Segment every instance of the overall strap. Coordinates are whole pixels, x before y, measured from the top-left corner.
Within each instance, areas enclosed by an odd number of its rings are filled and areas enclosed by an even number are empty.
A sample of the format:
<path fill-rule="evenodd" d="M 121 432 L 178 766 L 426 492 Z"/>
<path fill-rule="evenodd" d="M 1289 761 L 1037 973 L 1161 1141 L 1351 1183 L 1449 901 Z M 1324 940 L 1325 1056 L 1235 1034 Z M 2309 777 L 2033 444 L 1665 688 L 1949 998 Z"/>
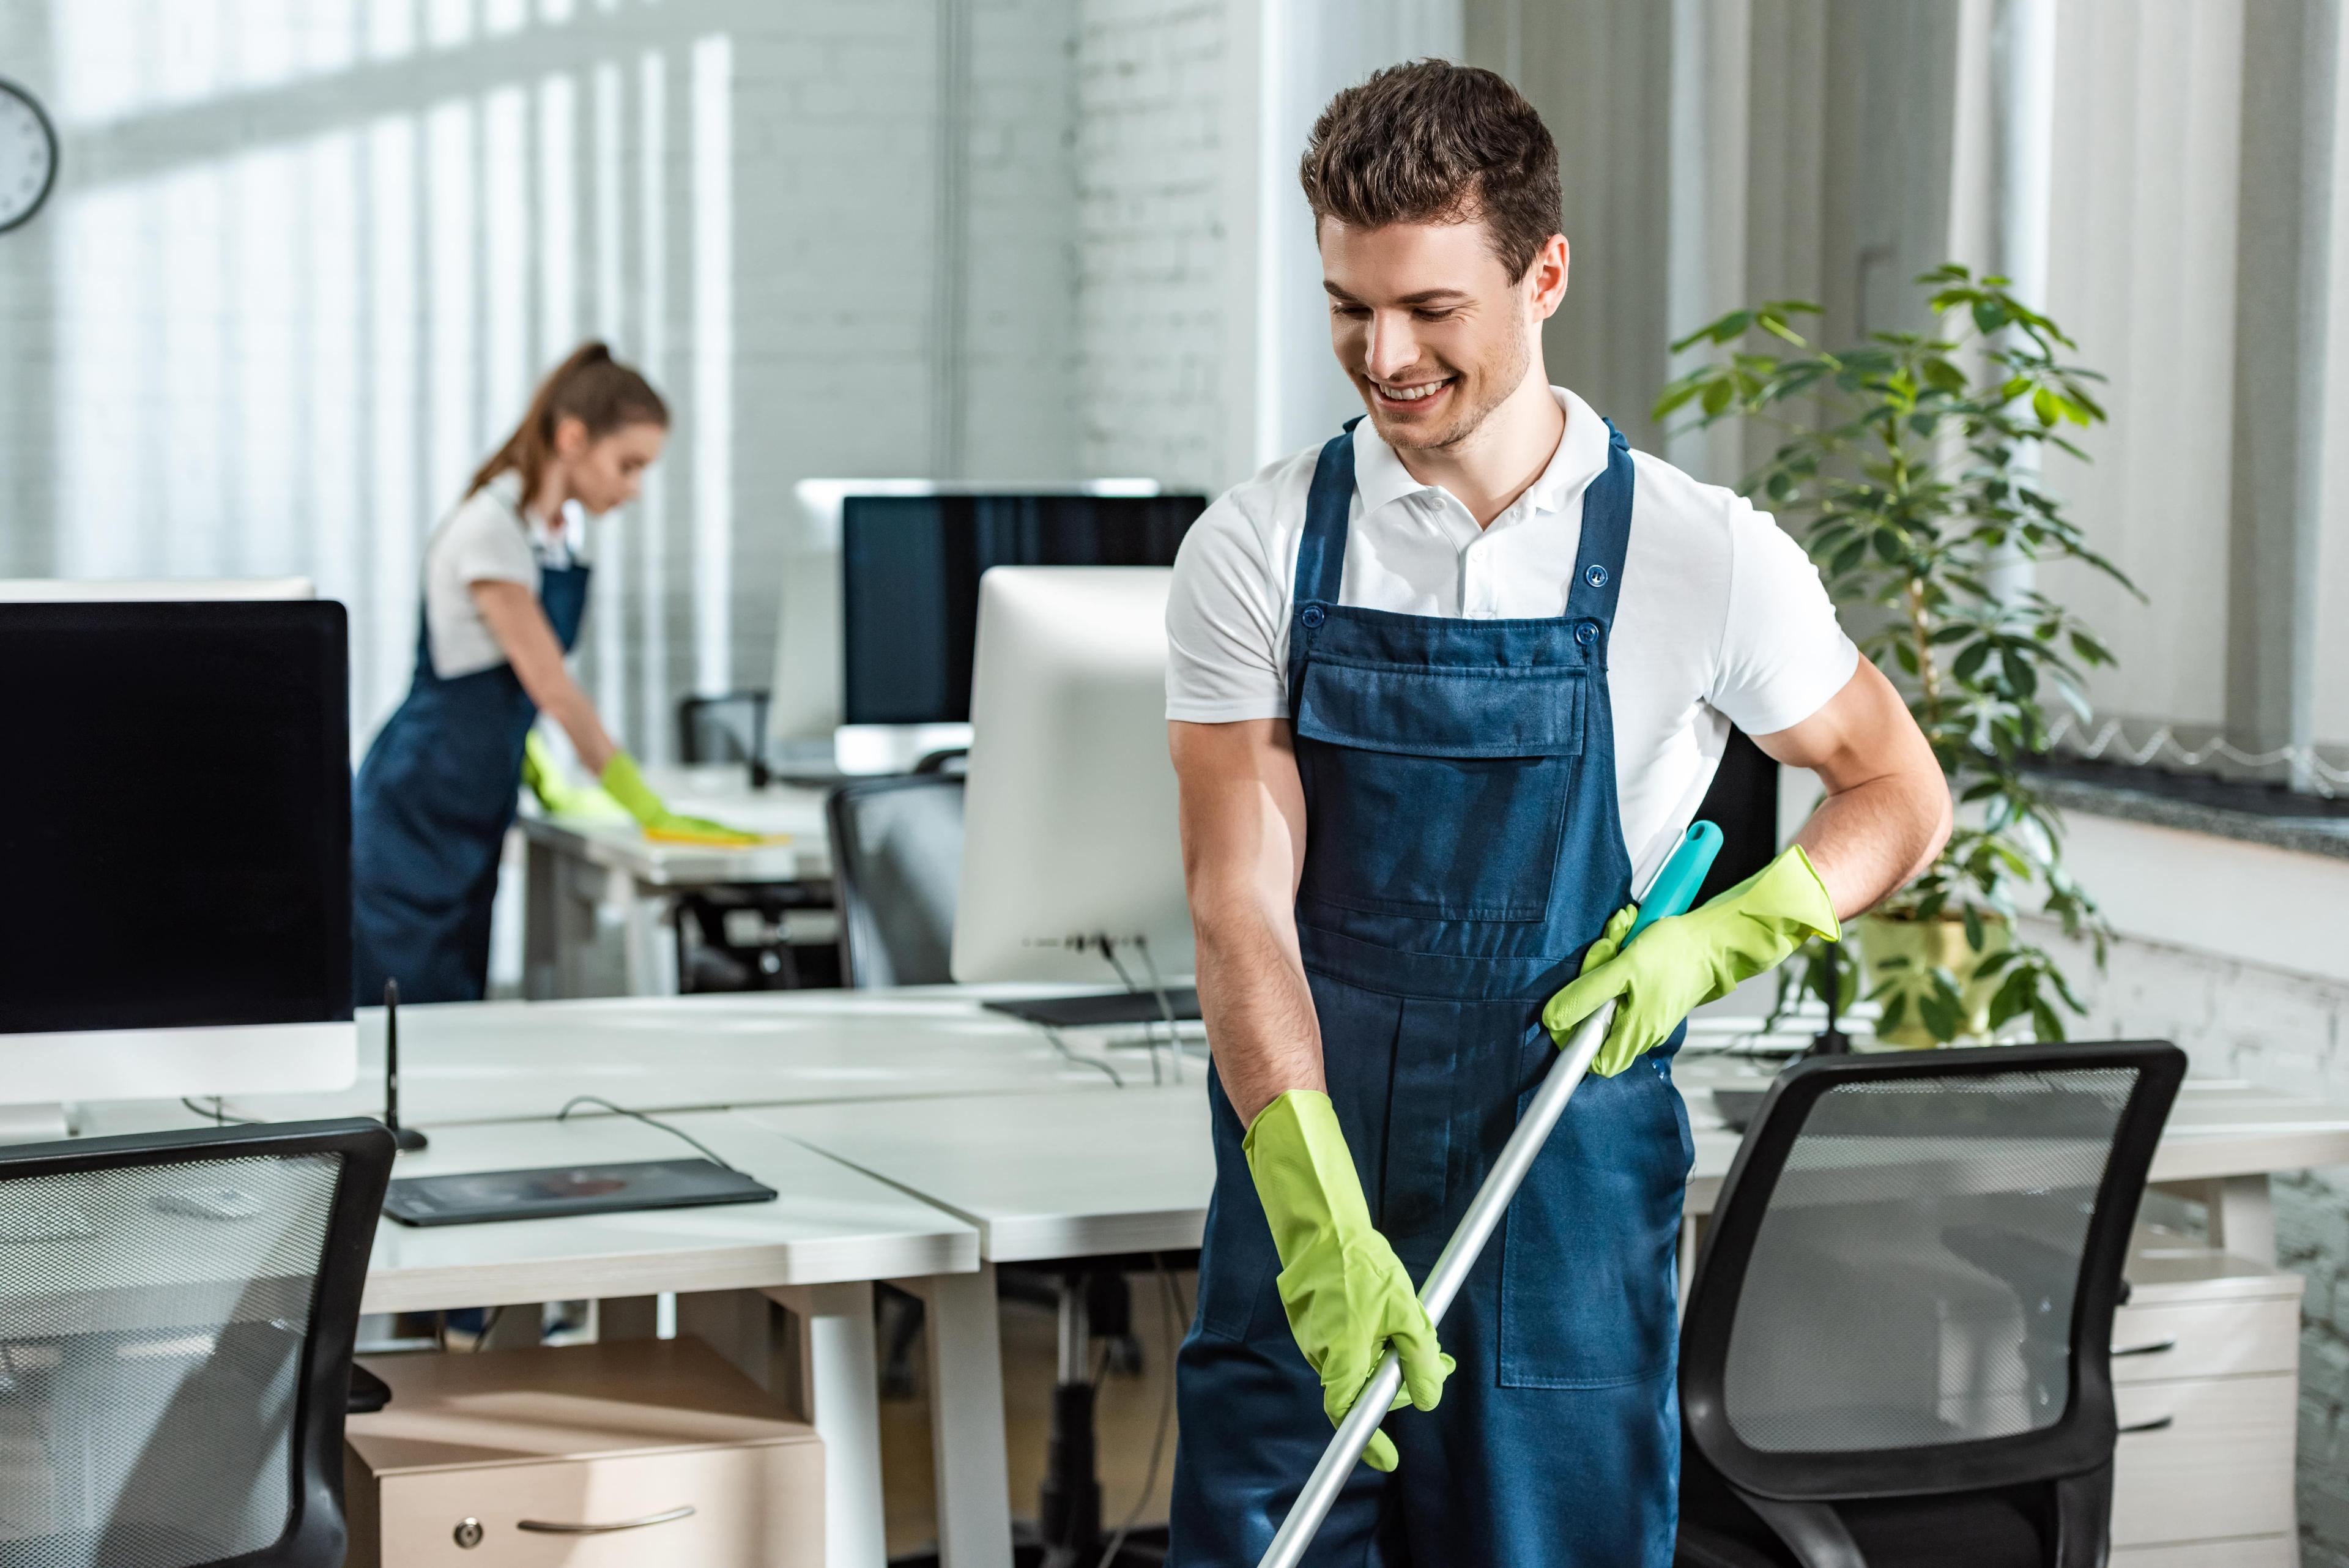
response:
<path fill-rule="evenodd" d="M 1319 454 L 1309 491 L 1305 521 L 1298 555 L 1293 590 L 1295 603 L 1312 601 L 1333 605 L 1340 600 L 1350 506 L 1356 487 L 1352 433 L 1361 416 L 1347 421 L 1340 434 L 1327 442 Z"/>
<path fill-rule="evenodd" d="M 1616 608 L 1631 521 L 1635 477 L 1634 463 L 1627 440 L 1609 421 L 1609 443 L 1607 466 L 1585 491 L 1575 574 L 1566 611 L 1570 618 L 1596 623 L 1602 635 L 1609 627 Z"/>

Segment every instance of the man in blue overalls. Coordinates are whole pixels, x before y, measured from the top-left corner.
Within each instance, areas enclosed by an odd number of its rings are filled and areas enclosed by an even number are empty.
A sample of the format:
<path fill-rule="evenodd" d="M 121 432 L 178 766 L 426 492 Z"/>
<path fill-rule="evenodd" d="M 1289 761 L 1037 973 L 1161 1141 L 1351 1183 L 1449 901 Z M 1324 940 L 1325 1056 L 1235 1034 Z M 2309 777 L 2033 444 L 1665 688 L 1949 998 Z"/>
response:
<path fill-rule="evenodd" d="M 1683 1015 L 1899 886 L 1931 858 L 1951 822 L 1942 775 L 1893 687 L 1853 649 L 1801 548 L 1741 499 L 1632 451 L 1599 414 L 1545 374 L 1538 332 L 1568 283 L 1555 146 L 1530 105 L 1491 72 L 1422 61 L 1340 94 L 1316 125 L 1301 173 L 1316 219 L 1336 353 L 1370 411 L 1327 444 L 1278 462 L 1221 498 L 1185 539 L 1169 605 L 1169 711 L 1208 1035 L 1217 1176 L 1201 1260 L 1198 1313 L 1181 1353 L 1173 1562 L 1185 1568 L 1253 1564 L 1386 1347 L 1401 1354 L 1407 1401 L 1371 1444 L 1307 1559 L 1317 1563 L 1666 1568 L 1675 1537 L 1679 1423 L 1674 1395 L 1676 1232 L 1692 1146 L 1669 1064 Z M 1733 722 L 1775 759 L 1816 772 L 1826 798 L 1787 852 L 1759 876 L 1615 955 L 1629 905 L 1691 819 Z M 1610 996 L 1621 1001 L 1613 1032 L 1437 1335 L 1413 1295 L 1568 1028 Z"/>

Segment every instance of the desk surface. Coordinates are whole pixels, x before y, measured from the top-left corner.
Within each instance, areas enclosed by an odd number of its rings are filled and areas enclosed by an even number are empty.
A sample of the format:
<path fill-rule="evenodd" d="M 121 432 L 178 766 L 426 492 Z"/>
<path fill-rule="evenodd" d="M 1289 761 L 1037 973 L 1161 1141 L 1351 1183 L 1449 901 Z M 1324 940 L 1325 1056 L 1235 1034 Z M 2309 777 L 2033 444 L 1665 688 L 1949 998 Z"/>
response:
<path fill-rule="evenodd" d="M 780 1194 L 776 1202 L 423 1229 L 380 1222 L 362 1310 L 382 1312 L 829 1282 L 966 1272 L 978 1266 L 977 1232 L 953 1216 L 735 1115 L 704 1113 L 667 1118 Z M 569 1120 L 434 1128 L 429 1149 L 399 1157 L 394 1178 L 689 1156 L 691 1149 L 660 1130 L 618 1116 L 581 1115 Z"/>
<path fill-rule="evenodd" d="M 745 1110 L 739 1114 L 947 1209 L 978 1228 L 982 1255 L 997 1262 L 1197 1246 L 1214 1172 L 1205 1089 L 1195 1080 L 1186 1086 L 1089 1094 L 1002 1096 L 980 1103 L 939 1099 Z M 2153 1180 L 2178 1181 L 2349 1163 L 2349 1109 L 2273 1093 L 2235 1080 L 2188 1080 L 2154 1162 Z M 1709 1095 L 1714 1084 L 1761 1086 L 1768 1082 L 1766 1066 L 1732 1058 L 1691 1059 L 1677 1075 L 1687 1096 L 1696 1149 L 1687 1200 L 1690 1214 L 1710 1214 L 1740 1141 L 1721 1121 Z"/>
<path fill-rule="evenodd" d="M 1214 1172 L 1206 1089 L 1195 1071 L 1185 1085 L 1071 1096 L 1053 1094 L 756 1109 L 736 1113 L 753 1124 L 794 1137 L 842 1161 L 936 1203 L 978 1228 L 981 1256 L 1002 1262 L 1197 1247 Z"/>
<path fill-rule="evenodd" d="M 527 802 L 518 823 L 532 843 L 627 874 L 647 886 L 675 888 L 819 880 L 830 876 L 829 848 L 823 815 L 824 792 L 777 784 L 761 791 L 751 790 L 741 764 L 649 769 L 647 781 L 678 814 L 707 816 L 749 831 L 791 835 L 789 843 L 737 848 L 654 843 L 632 822 L 550 817 Z"/>
<path fill-rule="evenodd" d="M 813 991 L 684 997 L 419 1005 L 400 1009 L 403 1117 L 421 1127 L 551 1117 L 572 1094 L 595 1094 L 642 1111 L 1110 1087 L 1109 1072 L 1147 1083 L 1152 1074 L 1147 1051 L 1108 1047 L 1102 1034 L 1067 1031 L 1063 1039 L 1085 1059 L 1064 1057 L 1039 1028 L 979 1005 L 989 995 L 1039 995 L 1083 988 L 1008 985 L 978 988 L 924 987 L 882 992 Z M 369 1007 L 357 1011 L 359 1072 L 351 1088 L 329 1094 L 232 1096 L 231 1113 L 278 1120 L 378 1114 L 382 1103 L 385 1012 Z M 174 1102 L 127 1102 L 88 1106 L 83 1129 L 93 1134 L 197 1122 Z"/>

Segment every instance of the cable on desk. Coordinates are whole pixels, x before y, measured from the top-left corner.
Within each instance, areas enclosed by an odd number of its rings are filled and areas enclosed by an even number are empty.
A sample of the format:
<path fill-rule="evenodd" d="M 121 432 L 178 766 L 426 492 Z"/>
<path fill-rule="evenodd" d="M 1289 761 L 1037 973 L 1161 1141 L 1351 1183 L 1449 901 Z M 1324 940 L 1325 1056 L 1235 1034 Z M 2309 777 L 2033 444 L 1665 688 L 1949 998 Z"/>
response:
<path fill-rule="evenodd" d="M 1136 936 L 1135 941 L 1168 1031 L 1168 1041 L 1172 1055 L 1174 1082 L 1179 1085 L 1183 1082 L 1182 1042 L 1169 992 L 1150 952 L 1146 937 Z"/>
<path fill-rule="evenodd" d="M 626 1107 L 595 1095 L 578 1095 L 565 1104 L 555 1118 L 559 1122 L 566 1119 L 573 1110 L 583 1104 L 595 1105 L 616 1114 L 633 1118 L 670 1135 L 691 1146 L 718 1166 L 731 1172 L 741 1174 L 739 1169 L 707 1146 L 682 1130 L 644 1113 Z"/>
<path fill-rule="evenodd" d="M 216 1126 L 239 1125 L 261 1125 L 263 1119 L 227 1113 L 221 1096 L 212 1096 L 212 1108 L 206 1108 L 189 1096 L 181 1096 L 181 1103 L 186 1109 L 198 1116 L 211 1118 Z"/>
<path fill-rule="evenodd" d="M 1115 941 L 1105 932 L 1093 939 L 1100 951 L 1129 994 L 1137 995 L 1143 994 L 1143 988 L 1137 984 L 1115 954 Z M 1154 1030 L 1145 1024 L 1145 1039 L 1150 1052 L 1154 1085 L 1164 1084 L 1158 1054 L 1158 1044 Z M 1171 1004 L 1162 995 L 1162 1009 L 1169 1019 L 1169 1031 L 1175 1055 L 1174 1076 L 1177 1083 L 1181 1082 L 1180 1038 L 1173 1027 Z M 1146 940 L 1136 938 L 1137 943 L 1143 947 L 1145 960 L 1147 956 Z"/>
<path fill-rule="evenodd" d="M 1059 1055 L 1070 1063 L 1096 1068 L 1107 1075 L 1114 1085 L 1122 1089 L 1125 1086 L 1123 1078 L 1112 1065 L 1106 1062 L 1079 1054 L 1067 1045 L 1057 1026 L 1039 1022 L 1037 1025 L 1046 1036 Z"/>

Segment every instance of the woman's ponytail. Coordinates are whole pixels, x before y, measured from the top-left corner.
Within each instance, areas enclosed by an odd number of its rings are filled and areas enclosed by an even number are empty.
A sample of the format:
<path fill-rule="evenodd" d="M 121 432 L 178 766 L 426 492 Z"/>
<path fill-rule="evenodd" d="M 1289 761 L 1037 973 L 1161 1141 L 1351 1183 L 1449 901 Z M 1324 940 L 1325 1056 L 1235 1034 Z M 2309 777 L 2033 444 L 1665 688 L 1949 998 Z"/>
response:
<path fill-rule="evenodd" d="M 666 428 L 670 421 L 666 403 L 639 372 L 614 359 L 608 347 L 598 339 L 583 344 L 541 381 L 517 429 L 476 473 L 465 494 L 469 498 L 504 472 L 518 472 L 525 503 L 537 493 L 554 452 L 555 431 L 563 418 L 578 418 L 593 441 L 631 423 L 651 423 Z"/>

